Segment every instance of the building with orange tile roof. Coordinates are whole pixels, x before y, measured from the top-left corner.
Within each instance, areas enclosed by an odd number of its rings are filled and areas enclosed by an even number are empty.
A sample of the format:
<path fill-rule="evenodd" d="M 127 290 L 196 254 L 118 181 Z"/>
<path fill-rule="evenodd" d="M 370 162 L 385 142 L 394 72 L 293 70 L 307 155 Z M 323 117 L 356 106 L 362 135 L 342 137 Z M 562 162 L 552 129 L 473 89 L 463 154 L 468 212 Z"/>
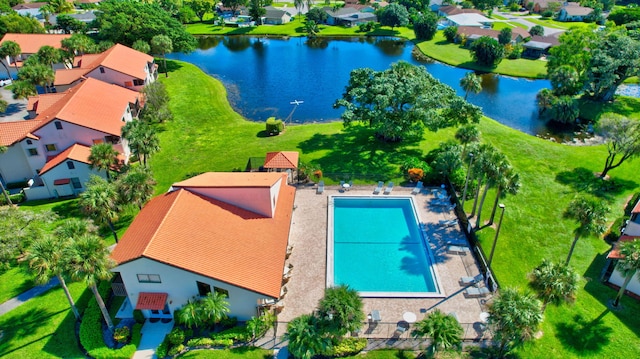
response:
<path fill-rule="evenodd" d="M 288 175 L 288 182 L 292 183 L 297 174 L 297 170 L 299 161 L 299 153 L 295 151 L 280 151 L 276 152 L 267 152 L 263 168 L 270 172 L 286 172 Z"/>
<path fill-rule="evenodd" d="M 295 188 L 286 184 L 286 175 L 279 173 L 206 173 L 173 185 L 170 191 L 151 200 L 139 213 L 113 251 L 111 257 L 118 265 L 112 270 L 117 273 L 113 292 L 126 295 L 131 306 L 140 309 L 147 318 L 173 318 L 173 312 L 194 297 L 213 291 L 227 294 L 232 316 L 244 321 L 256 315 L 260 303 L 278 300 L 282 292 L 283 275 L 295 193 Z M 149 299 L 144 293 L 166 294 L 163 311 L 144 305 Z"/>
<path fill-rule="evenodd" d="M 27 34 L 7 33 L 0 40 L 0 46 L 7 41 L 11 41 L 15 42 L 19 45 L 22 52 L 20 55 L 15 58 L 6 57 L 3 61 L 11 68 L 17 63 L 17 67 L 21 67 L 23 62 L 30 56 L 38 52 L 39 49 L 44 46 L 51 46 L 57 49 L 60 49 L 62 40 L 72 36 L 69 34 Z M 63 65 L 59 64 L 55 66 L 60 69 Z"/>
<path fill-rule="evenodd" d="M 58 91 L 63 91 L 76 85 L 87 78 L 94 78 L 112 84 L 118 85 L 132 90 L 139 91 L 146 85 L 157 80 L 157 67 L 152 56 L 146 54 L 135 50 L 123 45 L 117 44 L 100 54 L 87 54 L 77 57 L 73 68 L 69 69 L 60 69 L 56 71 L 54 85 Z"/>
<path fill-rule="evenodd" d="M 38 175 L 51 167 L 61 168 L 58 163 L 54 166 L 50 163 L 54 159 L 66 158 L 58 156 L 72 148 L 78 151 L 97 143 L 107 142 L 112 144 L 125 160 L 130 156 L 130 151 L 125 141 L 121 140 L 121 130 L 125 123 L 134 119 L 140 110 L 141 93 L 91 78 L 63 93 L 46 94 L 35 96 L 29 99 L 28 110 L 33 119 L 13 122 L 0 122 L 0 143 L 8 148 L 5 153 L 0 154 L 0 178 L 6 183 L 17 183 L 26 182 L 30 185 L 24 189 L 27 199 L 36 199 L 57 197 L 59 193 Z M 88 178 L 89 174 L 78 175 L 77 171 L 68 171 L 64 178 L 75 178 L 74 183 L 83 178 Z M 76 186 L 74 195 L 84 188 Z M 78 161 L 79 156 L 72 159 Z"/>

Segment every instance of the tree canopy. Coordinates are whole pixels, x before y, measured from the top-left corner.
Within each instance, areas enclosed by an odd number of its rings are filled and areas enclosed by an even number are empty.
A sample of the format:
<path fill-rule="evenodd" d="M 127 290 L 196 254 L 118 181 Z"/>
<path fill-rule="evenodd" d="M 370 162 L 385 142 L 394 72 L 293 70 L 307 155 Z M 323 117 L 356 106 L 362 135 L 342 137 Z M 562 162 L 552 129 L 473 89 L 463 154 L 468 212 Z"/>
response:
<path fill-rule="evenodd" d="M 438 18 L 434 12 L 430 11 L 422 15 L 418 15 L 416 19 L 414 19 L 413 26 L 414 32 L 418 40 L 431 40 L 435 35 L 437 31 L 437 26 Z"/>
<path fill-rule="evenodd" d="M 499 43 L 498 41 L 488 36 L 483 36 L 474 41 L 471 47 L 472 56 L 478 64 L 486 66 L 493 67 L 500 63 L 504 56 L 504 46 Z"/>
<path fill-rule="evenodd" d="M 403 6 L 397 3 L 392 3 L 387 6 L 382 8 L 378 12 L 378 19 L 380 23 L 384 26 L 389 26 L 393 28 L 400 26 L 406 26 L 409 22 L 409 15 L 407 9 Z"/>
<path fill-rule="evenodd" d="M 640 154 L 640 122 L 615 115 L 609 115 L 600 120 L 596 129 L 597 131 L 604 139 L 608 153 L 603 170 L 601 174 L 601 178 L 605 178 L 610 170 L 620 166 L 624 161 L 632 159 Z"/>
<path fill-rule="evenodd" d="M 16 13 L 10 13 L 5 15 L 0 16 L 0 35 L 3 35 L 7 33 L 43 33 L 46 32 L 44 28 L 35 17 L 30 17 L 22 16 Z"/>
<path fill-rule="evenodd" d="M 155 35 L 166 35 L 172 40 L 173 50 L 185 52 L 193 51 L 197 45 L 196 39 L 186 31 L 180 22 L 156 3 L 149 3 L 130 0 L 108 0 L 101 2 L 100 11 L 96 13 L 95 23 L 99 32 L 98 36 L 100 40 L 106 40 L 130 46 L 137 40 L 143 40 L 149 42 Z"/>
<path fill-rule="evenodd" d="M 395 142 L 421 135 L 425 127 L 433 131 L 443 128 L 480 121 L 481 113 L 480 108 L 469 103 L 457 95 L 453 89 L 437 80 L 421 66 L 415 66 L 403 61 L 391 65 L 389 69 L 382 71 L 377 71 L 367 68 L 353 70 L 348 84 L 342 98 L 337 100 L 334 105 L 335 109 L 344 106 L 345 110 L 341 117 L 347 127 L 357 123 L 363 123 L 374 129 L 379 137 L 386 141 Z"/>

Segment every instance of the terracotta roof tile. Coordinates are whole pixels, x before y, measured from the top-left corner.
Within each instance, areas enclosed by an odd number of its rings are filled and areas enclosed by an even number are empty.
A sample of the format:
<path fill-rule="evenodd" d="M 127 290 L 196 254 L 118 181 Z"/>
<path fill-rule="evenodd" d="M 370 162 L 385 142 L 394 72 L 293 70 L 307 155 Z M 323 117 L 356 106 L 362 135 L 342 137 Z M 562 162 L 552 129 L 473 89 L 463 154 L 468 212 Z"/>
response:
<path fill-rule="evenodd" d="M 67 160 L 72 160 L 88 164 L 90 163 L 89 156 L 91 152 L 90 147 L 79 144 L 74 144 L 62 152 L 55 156 L 51 159 L 47 161 L 40 171 L 40 175 L 43 174 Z"/>
<path fill-rule="evenodd" d="M 43 103 L 49 95 L 59 100 L 41 112 L 39 110 L 36 120 L 42 120 L 40 127 L 56 119 L 93 129 L 109 134 L 119 136 L 121 135 L 121 129 L 124 125 L 122 117 L 127 106 L 140 98 L 140 93 L 115 85 L 106 83 L 95 79 L 90 78 L 64 92 L 62 98 L 57 94 L 46 94 L 38 96 Z"/>
<path fill-rule="evenodd" d="M 153 62 L 154 58 L 151 56 L 120 44 L 117 44 L 100 54 L 88 56 L 86 55 L 81 58 L 80 68 L 93 70 L 99 66 L 103 66 L 140 79 L 145 79 L 146 75 L 145 68 L 147 64 Z"/>
<path fill-rule="evenodd" d="M 53 93 L 45 95 L 29 96 L 27 106 L 27 111 L 35 111 L 37 114 L 43 112 L 50 107 L 66 96 L 66 93 Z"/>
<path fill-rule="evenodd" d="M 286 184 L 286 175 L 277 174 L 282 181 L 274 218 L 269 218 L 235 206 L 181 189 L 161 195 L 151 200 L 136 217 L 112 253 L 112 257 L 117 263 L 122 264 L 143 257 L 174 266 L 275 298 L 279 297 L 295 193 L 295 188 Z M 272 181 L 274 173 L 233 173 L 235 180 L 240 182 L 240 175 L 252 180 L 255 187 Z M 213 174 L 205 177 L 224 182 L 231 187 L 230 178 L 222 174 Z M 251 186 L 247 182 L 239 187 Z"/>
<path fill-rule="evenodd" d="M 190 187 L 270 187 L 283 177 L 281 173 L 263 173 L 257 172 L 253 173 L 235 172 L 208 172 L 189 179 L 173 184 L 173 188 Z"/>
<path fill-rule="evenodd" d="M 623 242 L 627 242 L 636 240 L 640 240 L 640 236 L 630 236 L 622 235 L 619 239 L 614 245 L 613 249 L 611 250 L 607 256 L 607 258 L 618 259 L 625 258 L 620 253 L 619 249 L 619 245 Z"/>
<path fill-rule="evenodd" d="M 38 137 L 30 133 L 33 130 L 38 127 L 41 121 L 37 120 L 21 120 L 23 121 L 4 122 L 0 122 L 0 146 L 10 146 L 26 137 L 38 139 Z"/>
<path fill-rule="evenodd" d="M 168 293 L 158 293 L 140 292 L 138 298 L 135 309 L 140 310 L 160 310 L 164 309 Z"/>
<path fill-rule="evenodd" d="M 59 69 L 55 71 L 55 76 L 54 85 L 68 85 L 82 78 L 90 70 L 79 68 L 73 68 L 71 69 Z"/>
<path fill-rule="evenodd" d="M 72 36 L 68 34 L 25 34 L 7 33 L 0 41 L 0 45 L 6 41 L 13 41 L 19 44 L 21 49 L 22 53 L 32 54 L 37 52 L 41 47 L 47 45 L 56 48 L 61 48 L 61 41 Z"/>
<path fill-rule="evenodd" d="M 279 168 L 296 169 L 298 166 L 298 160 L 299 156 L 298 152 L 292 151 L 282 151 L 278 152 L 268 152 L 264 164 L 263 168 Z"/>

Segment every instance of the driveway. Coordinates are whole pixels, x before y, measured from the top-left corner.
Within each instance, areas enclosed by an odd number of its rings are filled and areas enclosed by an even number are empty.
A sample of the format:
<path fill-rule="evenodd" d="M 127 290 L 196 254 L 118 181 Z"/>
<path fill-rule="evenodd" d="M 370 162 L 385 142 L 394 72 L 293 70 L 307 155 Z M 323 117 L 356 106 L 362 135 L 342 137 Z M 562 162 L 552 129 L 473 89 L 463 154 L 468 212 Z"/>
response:
<path fill-rule="evenodd" d="M 4 113 L 0 113 L 0 122 L 7 122 L 24 120 L 28 119 L 28 113 L 26 109 L 27 100 L 21 99 L 13 99 L 13 93 L 5 88 L 0 88 L 0 94 L 3 100 L 7 101 L 9 105 Z"/>
<path fill-rule="evenodd" d="M 515 16 L 509 13 L 496 12 L 497 15 L 507 18 L 511 22 L 515 22 L 527 26 L 527 30 L 534 26 L 539 24 L 528 21 L 527 22 L 527 18 L 538 18 L 541 16 Z M 565 32 L 565 30 L 543 26 L 544 30 L 544 35 L 546 36 L 555 35 L 559 33 Z M 500 23 L 500 20 L 496 21 Z"/>

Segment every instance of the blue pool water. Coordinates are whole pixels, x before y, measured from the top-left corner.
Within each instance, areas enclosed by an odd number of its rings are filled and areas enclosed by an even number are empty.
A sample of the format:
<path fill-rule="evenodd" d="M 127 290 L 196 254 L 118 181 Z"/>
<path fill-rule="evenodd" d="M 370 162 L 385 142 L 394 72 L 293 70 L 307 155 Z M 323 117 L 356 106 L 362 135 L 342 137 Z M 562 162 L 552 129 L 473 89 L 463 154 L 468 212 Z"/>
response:
<path fill-rule="evenodd" d="M 364 296 L 425 296 L 439 294 L 439 289 L 432 266 L 431 256 L 421 233 L 411 198 L 333 197 L 333 236 L 329 235 L 329 285 L 347 284 Z"/>

